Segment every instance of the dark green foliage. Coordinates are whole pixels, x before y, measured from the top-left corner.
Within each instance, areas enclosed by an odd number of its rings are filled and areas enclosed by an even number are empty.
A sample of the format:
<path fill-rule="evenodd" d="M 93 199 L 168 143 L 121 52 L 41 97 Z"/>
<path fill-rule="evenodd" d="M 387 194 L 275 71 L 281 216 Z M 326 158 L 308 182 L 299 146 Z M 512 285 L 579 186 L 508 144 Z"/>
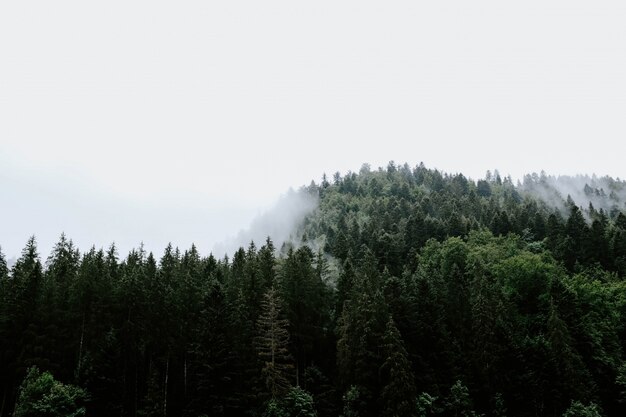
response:
<path fill-rule="evenodd" d="M 258 320 L 257 329 L 256 345 L 259 357 L 262 361 L 262 371 L 267 389 L 272 398 L 282 397 L 289 389 L 293 366 L 291 357 L 288 350 L 289 342 L 289 333 L 287 329 L 288 321 L 281 318 L 281 300 L 272 287 L 265 295 L 261 305 L 261 314 Z"/>
<path fill-rule="evenodd" d="M 571 405 L 566 411 L 563 415 L 563 417 L 601 417 L 602 415 L 598 407 L 595 403 L 590 403 L 589 405 L 585 405 L 577 401 L 573 401 Z"/>
<path fill-rule="evenodd" d="M 311 395 L 300 387 L 292 387 L 283 398 L 279 400 L 274 398 L 269 401 L 263 413 L 263 417 L 317 417 L 317 413 L 315 409 L 313 399 Z"/>
<path fill-rule="evenodd" d="M 618 402 L 622 404 L 626 404 L 626 361 L 619 367 L 616 379 L 616 383 L 618 390 Z"/>
<path fill-rule="evenodd" d="M 320 342 L 324 340 L 329 329 L 330 321 L 328 314 L 328 298 L 326 292 L 326 286 L 320 274 L 316 271 L 315 266 L 317 259 L 311 250 L 305 246 L 294 251 L 290 249 L 282 266 L 280 275 L 281 293 L 282 297 L 285 301 L 285 315 L 289 325 L 289 331 L 291 335 L 291 348 L 296 360 L 296 383 L 299 383 L 299 378 L 304 369 L 316 358 L 315 352 L 319 352 Z"/>
<path fill-rule="evenodd" d="M 346 392 L 343 397 L 343 412 L 340 417 L 357 417 L 364 416 L 368 415 L 367 404 L 362 397 L 361 389 L 357 386 L 351 386 Z"/>
<path fill-rule="evenodd" d="M 384 344 L 383 351 L 383 355 L 384 361 L 380 371 L 383 387 L 380 394 L 381 410 L 381 415 L 387 417 L 416 416 L 417 409 L 416 404 L 416 390 L 410 362 L 400 335 L 392 318 L 390 316 L 383 339 Z"/>
<path fill-rule="evenodd" d="M 474 414 L 472 402 L 467 387 L 458 379 L 451 388 L 445 404 L 446 414 L 455 417 L 468 417 L 476 415 Z"/>
<path fill-rule="evenodd" d="M 387 308 L 382 293 L 375 286 L 378 279 L 375 269 L 370 271 L 371 266 L 365 261 L 358 273 L 356 283 L 351 295 L 351 299 L 346 304 L 338 323 L 339 338 L 337 344 L 337 362 L 341 387 L 344 392 L 354 386 L 358 386 L 359 394 L 359 401 L 366 404 L 367 413 L 359 415 L 377 415 L 379 407 L 377 400 L 378 394 L 381 388 L 381 379 L 377 371 L 383 364 L 384 359 L 382 349 L 384 342 L 383 338 L 388 316 Z"/>
<path fill-rule="evenodd" d="M 426 417 L 434 415 L 440 411 L 435 405 L 437 398 L 432 396 L 427 393 L 423 392 L 417 397 L 416 404 L 416 415 L 419 417 Z"/>
<path fill-rule="evenodd" d="M 286 411 L 279 401 L 272 399 L 268 403 L 263 413 L 263 417 L 289 417 Z"/>
<path fill-rule="evenodd" d="M 626 183 L 610 179 L 587 178 L 579 191 L 566 179 L 531 174 L 519 186 L 496 172 L 477 182 L 424 167 L 392 164 L 377 170 L 365 165 L 358 173 L 336 174 L 300 191 L 319 197 L 319 205 L 293 233 L 294 240 L 277 250 L 269 237 L 259 249 L 254 242 L 223 259 L 203 258 L 194 246 L 184 252 L 168 244 L 160 259 L 140 248 L 119 259 L 114 245 L 106 251 L 92 248 L 82 254 L 63 234 L 43 266 L 33 237 L 11 269 L 0 251 L 0 416 L 25 415 L 45 403 L 52 415 L 193 417 L 198 416 L 457 416 L 626 416 L 626 216 L 620 210 Z M 589 204 L 579 204 L 556 191 L 559 181 L 568 183 L 573 195 L 588 198 Z M 45 372 L 27 371 L 34 365 Z"/>
<path fill-rule="evenodd" d="M 31 367 L 28 371 L 26 377 L 21 385 L 17 402 L 14 413 L 14 417 L 77 417 L 84 416 L 86 411 L 84 405 L 87 395 L 83 389 L 74 386 L 63 384 L 55 380 L 49 372 L 45 372 L 41 373 L 36 367 Z"/>
<path fill-rule="evenodd" d="M 290 417 L 318 417 L 314 406 L 313 399 L 311 395 L 299 387 L 293 387 L 286 396 L 284 400 L 284 406 L 287 412 Z"/>

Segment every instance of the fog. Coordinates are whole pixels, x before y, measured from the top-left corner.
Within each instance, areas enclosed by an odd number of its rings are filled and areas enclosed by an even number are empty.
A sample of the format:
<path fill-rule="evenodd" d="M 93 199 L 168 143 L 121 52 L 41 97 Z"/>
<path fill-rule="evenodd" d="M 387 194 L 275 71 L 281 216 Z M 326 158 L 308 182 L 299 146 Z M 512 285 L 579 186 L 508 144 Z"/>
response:
<path fill-rule="evenodd" d="M 247 248 L 252 241 L 258 248 L 264 244 L 269 236 L 276 249 L 280 249 L 285 243 L 299 244 L 300 237 L 296 235 L 305 218 L 309 214 L 317 207 L 318 201 L 317 196 L 310 194 L 303 188 L 296 192 L 292 190 L 283 195 L 270 209 L 255 217 L 250 226 L 239 231 L 236 235 L 216 244 L 213 250 L 213 254 L 218 257 L 225 255 L 231 256 L 235 251 L 241 247 Z"/>
<path fill-rule="evenodd" d="M 357 171 L 363 162 L 383 167 L 391 160 L 424 161 L 429 167 L 477 178 L 496 165 L 516 179 L 533 170 L 569 174 L 596 172 L 625 178 L 626 96 L 626 6 L 618 0 L 596 3 L 574 0 L 507 2 L 489 0 L 437 2 L 396 1 L 383 3 L 365 0 L 299 2 L 280 0 L 211 2 L 191 0 L 180 3 L 147 0 L 98 2 L 33 0 L 0 2 L 0 243 L 9 258 L 19 253 L 30 234 L 36 235 L 43 258 L 63 231 L 83 250 L 117 243 L 121 257 L 143 241 L 146 248 L 160 254 L 169 241 L 183 249 L 195 243 L 204 254 L 251 224 L 253 219 L 271 208 L 283 192 L 320 179 L 322 173 Z"/>
<path fill-rule="evenodd" d="M 183 249 L 188 249 L 193 242 L 203 254 L 208 254 L 215 243 L 248 225 L 256 215 L 269 207 L 272 202 L 270 198 L 247 199 L 234 199 L 227 196 L 218 199 L 206 194 L 200 187 L 194 192 L 170 190 L 163 194 L 145 195 L 140 192 L 145 180 L 135 181 L 136 195 L 121 194 L 77 172 L 46 169 L 34 172 L 0 164 L 0 182 L 2 186 L 0 210 L 0 244 L 2 251 L 8 259 L 19 255 L 27 240 L 32 234 L 36 237 L 39 255 L 45 260 L 63 232 L 82 252 L 94 245 L 98 248 L 107 248 L 114 243 L 120 256 L 125 257 L 129 251 L 143 243 L 146 250 L 160 255 L 169 242 Z"/>
<path fill-rule="evenodd" d="M 0 207 L 0 247 L 9 264 L 13 263 L 32 234 L 36 237 L 40 257 L 45 260 L 63 232 L 83 253 L 93 245 L 97 248 L 107 248 L 114 243 L 119 256 L 123 258 L 133 248 L 143 245 L 145 250 L 159 256 L 169 242 L 183 250 L 194 244 L 205 256 L 212 252 L 217 256 L 230 255 L 241 246 L 247 247 L 252 240 L 260 247 L 269 235 L 277 248 L 290 239 L 292 233 L 317 204 L 317 198 L 312 196 L 303 188 L 297 191 L 291 189 L 281 195 L 271 196 L 234 199 L 226 195 L 218 199 L 199 188 L 191 192 L 170 190 L 163 194 L 147 195 L 141 193 L 142 182 L 136 183 L 137 195 L 122 195 L 71 170 L 56 170 L 44 169 L 38 172 L 19 169 L 8 163 L 0 166 L 0 182 L 2 186 L 2 203 Z"/>
<path fill-rule="evenodd" d="M 619 210 L 626 211 L 626 181 L 607 176 L 599 177 L 595 175 L 557 176 L 551 176 L 543 172 L 539 174 L 526 175 L 520 185 L 520 189 L 540 199 L 550 206 L 561 210 L 565 215 L 568 211 L 567 206 L 568 197 L 584 211 L 588 211 L 591 204 L 596 211 L 602 210 L 607 214 L 615 213 Z"/>

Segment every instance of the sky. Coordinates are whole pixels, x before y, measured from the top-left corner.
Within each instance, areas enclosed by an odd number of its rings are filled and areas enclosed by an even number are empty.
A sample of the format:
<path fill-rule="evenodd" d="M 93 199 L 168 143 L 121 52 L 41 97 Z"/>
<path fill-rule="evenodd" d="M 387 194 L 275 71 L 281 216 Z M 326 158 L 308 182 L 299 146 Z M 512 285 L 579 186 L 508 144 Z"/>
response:
<path fill-rule="evenodd" d="M 107 246 L 115 240 L 122 255 L 141 242 L 159 254 L 169 241 L 185 249 L 193 242 L 205 253 L 248 226 L 289 190 L 336 172 L 357 171 L 363 163 L 384 167 L 391 160 L 433 167 L 478 178 L 491 168 L 519 179 L 524 173 L 545 170 L 552 174 L 594 173 L 626 178 L 626 24 L 625 1 L 436 1 L 237 1 L 32 1 L 0 1 L 0 244 L 8 257 L 18 254 L 30 234 L 36 234 L 44 258 L 63 231 L 82 248 Z"/>

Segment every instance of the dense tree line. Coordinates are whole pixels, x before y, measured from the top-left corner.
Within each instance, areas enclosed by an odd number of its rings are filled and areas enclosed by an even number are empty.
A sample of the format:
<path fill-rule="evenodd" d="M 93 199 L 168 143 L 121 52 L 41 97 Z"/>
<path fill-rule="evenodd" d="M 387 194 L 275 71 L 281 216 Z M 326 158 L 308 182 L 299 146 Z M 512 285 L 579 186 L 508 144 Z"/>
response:
<path fill-rule="evenodd" d="M 292 241 L 277 249 L 269 238 L 259 248 L 253 243 L 226 258 L 202 257 L 194 246 L 184 252 L 169 245 L 159 258 L 140 247 L 121 259 L 114 246 L 82 253 L 63 235 L 44 263 L 32 237 L 10 270 L 0 253 L 0 416 L 70 415 L 105 416 L 479 416 L 623 416 L 626 410 L 626 220 L 618 197 L 625 187 L 621 181 L 603 182 L 614 188 L 595 192 L 593 183 L 583 190 L 602 208 L 580 207 L 565 194 L 548 201 L 535 191 L 549 182 L 545 176 L 528 176 L 521 185 L 493 173 L 478 181 L 419 167 L 390 165 L 374 171 L 365 165 L 359 173 L 339 174 L 300 190 L 319 199 L 319 208 L 306 218 Z"/>

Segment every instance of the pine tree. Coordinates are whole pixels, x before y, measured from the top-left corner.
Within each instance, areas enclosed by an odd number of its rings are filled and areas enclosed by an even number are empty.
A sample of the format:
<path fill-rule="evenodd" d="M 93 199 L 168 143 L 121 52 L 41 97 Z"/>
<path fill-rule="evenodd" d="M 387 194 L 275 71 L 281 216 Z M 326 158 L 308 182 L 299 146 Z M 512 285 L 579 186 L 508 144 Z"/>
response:
<path fill-rule="evenodd" d="M 85 415 L 86 411 L 84 403 L 87 398 L 87 393 L 80 388 L 70 385 L 63 384 L 55 380 L 49 372 L 45 372 L 41 373 L 36 367 L 31 367 L 28 372 L 26 377 L 21 385 L 18 400 L 15 408 L 14 417 L 80 417 Z"/>
<path fill-rule="evenodd" d="M 0 245 L 0 285 L 6 285 L 8 280 L 9 272 L 7 265 L 6 257 L 2 251 L 2 247 Z M 4 287 L 0 287 L 0 295 L 4 295 L 4 291 L 1 290 L 5 288 Z"/>
<path fill-rule="evenodd" d="M 385 417 L 403 417 L 416 416 L 417 408 L 416 399 L 417 395 L 410 362 L 400 334 L 396 327 L 392 318 L 390 315 L 383 339 L 383 355 L 384 361 L 380 369 L 382 390 L 380 395 L 381 409 L 381 415 Z"/>
<path fill-rule="evenodd" d="M 44 278 L 44 295 L 48 313 L 42 317 L 42 324 L 47 330 L 50 337 L 46 339 L 45 351 L 50 362 L 48 368 L 64 381 L 74 374 L 78 349 L 77 342 L 79 338 L 76 330 L 82 327 L 78 312 L 74 311 L 72 302 L 73 290 L 77 284 L 78 272 L 80 265 L 80 256 L 71 239 L 62 234 L 47 260 Z"/>
<path fill-rule="evenodd" d="M 352 386 L 357 386 L 360 400 L 367 404 L 368 415 L 378 415 L 378 405 L 376 401 L 379 395 L 380 385 L 380 379 L 377 371 L 382 364 L 381 350 L 388 312 L 381 290 L 375 290 L 369 285 L 365 285 L 366 275 L 360 274 L 357 279 L 352 298 L 345 306 L 338 324 L 339 338 L 337 342 L 337 364 L 341 386 L 344 392 Z"/>
<path fill-rule="evenodd" d="M 467 387 L 459 380 L 457 380 L 450 389 L 450 393 L 447 398 L 446 407 L 449 415 L 455 417 L 474 417 L 473 404 Z"/>
<path fill-rule="evenodd" d="M 42 330 L 42 311 L 44 307 L 41 302 L 43 295 L 43 274 L 42 267 L 37 250 L 36 242 L 33 235 L 27 242 L 22 254 L 13 267 L 7 290 L 7 309 L 8 313 L 5 318 L 8 322 L 6 338 L 11 341 L 12 346 L 9 361 L 9 377 L 21 379 L 26 367 L 30 365 L 48 365 L 47 352 L 42 351 L 41 346 L 47 343 L 47 339 L 54 336 Z"/>
<path fill-rule="evenodd" d="M 10 316 L 11 312 L 9 308 L 9 272 L 5 257 L 0 246 L 0 416 L 3 415 L 9 393 L 9 365 L 11 340 L 8 338 L 9 334 Z"/>
<path fill-rule="evenodd" d="M 602 415 L 601 409 L 598 406 L 598 405 L 592 402 L 587 405 L 585 405 L 578 401 L 572 401 L 570 406 L 563 415 L 563 417 L 601 417 Z"/>
<path fill-rule="evenodd" d="M 313 265 L 315 258 L 310 248 L 305 246 L 294 251 L 290 249 L 284 263 L 281 274 L 281 294 L 284 301 L 284 311 L 289 324 L 289 330 L 291 338 L 291 346 L 296 362 L 296 383 L 299 384 L 300 375 L 309 363 L 316 345 L 323 341 L 324 335 L 323 328 L 325 324 L 327 314 L 322 313 L 325 287 Z"/>
<path fill-rule="evenodd" d="M 120 281 L 118 289 L 118 300 L 121 310 L 121 327 L 119 333 L 122 352 L 121 366 L 124 398 L 123 402 L 125 410 L 130 413 L 134 414 L 138 411 L 140 396 L 139 371 L 141 366 L 142 354 L 141 349 L 144 342 L 141 326 L 145 313 L 143 307 L 145 303 L 145 289 L 143 282 L 145 275 L 145 252 L 142 244 L 138 250 L 133 249 L 129 254 L 121 266 Z"/>
<path fill-rule="evenodd" d="M 68 306 L 70 289 L 75 283 L 81 256 L 70 238 L 69 241 L 63 233 L 54 247 L 51 254 L 48 258 L 46 264 L 47 267 L 45 277 L 48 290 L 52 292 L 53 301 L 57 307 L 62 312 L 66 312 Z"/>
<path fill-rule="evenodd" d="M 43 280 L 43 274 L 42 267 L 37 250 L 35 237 L 33 236 L 28 241 L 22 252 L 21 256 L 13 267 L 11 283 L 9 287 L 9 294 L 13 296 L 11 302 L 15 303 L 14 306 L 14 311 L 23 318 L 30 317 L 36 311 L 36 307 L 41 295 Z"/>
<path fill-rule="evenodd" d="M 255 340 L 258 354 L 263 363 L 262 371 L 265 377 L 266 386 L 270 395 L 274 399 L 281 397 L 288 392 L 291 385 L 290 381 L 293 368 L 293 362 L 288 350 L 289 340 L 288 321 L 281 318 L 281 300 L 275 289 L 271 288 L 265 295 L 261 305 L 261 314 L 257 322 L 257 336 Z"/>
<path fill-rule="evenodd" d="M 565 264 L 568 269 L 572 270 L 575 264 L 578 263 L 583 264 L 587 262 L 589 252 L 588 248 L 589 242 L 589 228 L 586 223 L 581 211 L 577 206 L 572 204 L 570 208 L 570 215 L 565 226 L 565 231 L 567 238 L 564 257 Z"/>
<path fill-rule="evenodd" d="M 258 269 L 260 274 L 261 286 L 264 290 L 264 292 L 275 284 L 276 276 L 276 261 L 274 253 L 275 249 L 274 245 L 269 236 L 265 243 L 258 252 Z"/>
<path fill-rule="evenodd" d="M 227 332 L 229 325 L 223 287 L 215 278 L 211 277 L 206 291 L 204 295 L 198 325 L 195 330 L 190 355 L 189 373 L 190 377 L 190 388 L 188 394 L 191 400 L 186 409 L 187 413 L 195 415 L 206 413 L 212 416 L 218 416 L 227 415 L 230 410 L 230 401 L 233 389 L 232 381 L 233 365 L 233 357 L 228 345 Z"/>

